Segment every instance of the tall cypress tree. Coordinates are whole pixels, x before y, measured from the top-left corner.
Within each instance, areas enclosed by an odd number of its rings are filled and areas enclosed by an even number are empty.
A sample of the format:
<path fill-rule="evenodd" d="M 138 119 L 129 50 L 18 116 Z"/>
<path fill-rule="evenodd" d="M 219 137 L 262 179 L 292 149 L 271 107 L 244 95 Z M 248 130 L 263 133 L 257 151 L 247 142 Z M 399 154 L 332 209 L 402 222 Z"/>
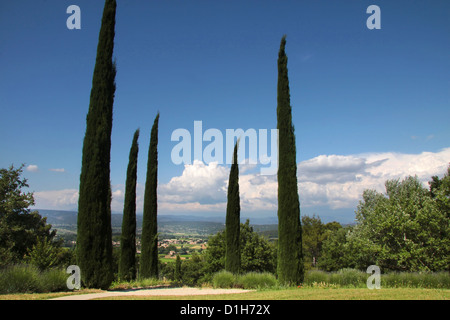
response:
<path fill-rule="evenodd" d="M 295 141 L 294 128 L 292 124 L 292 118 L 290 100 L 290 94 L 287 65 L 287 57 L 285 52 L 286 36 L 282 36 L 278 59 L 277 111 L 277 128 L 279 131 L 279 155 L 278 178 L 278 250 L 277 258 L 278 260 L 277 268 L 278 276 L 281 283 L 296 285 L 300 284 L 304 278 L 302 247 L 302 233 L 300 217 L 300 206 L 298 193 L 297 180 L 296 148 Z"/>
<path fill-rule="evenodd" d="M 113 104 L 114 100 L 116 67 L 112 60 L 114 44 L 116 4 L 116 0 L 106 0 L 103 12 L 102 21 L 99 37 L 91 91 L 89 109 L 86 120 L 86 129 L 83 146 L 82 157 L 82 165 L 80 179 L 77 230 L 77 263 L 80 268 L 82 280 L 86 287 L 107 288 L 113 279 L 112 260 L 110 195 L 110 158 Z"/>
<path fill-rule="evenodd" d="M 129 161 L 127 169 L 127 173 L 123 216 L 121 240 L 121 248 L 119 266 L 119 274 L 120 278 L 127 281 L 134 280 L 136 277 L 136 195 L 137 173 L 138 152 L 139 150 L 138 143 L 139 133 L 139 129 L 137 129 L 134 134 L 129 155 Z"/>
<path fill-rule="evenodd" d="M 157 179 L 158 157 L 157 149 L 158 141 L 158 134 L 159 112 L 154 121 L 151 131 L 150 143 L 148 155 L 147 174 L 144 195 L 143 222 L 141 240 L 140 273 L 140 278 L 154 278 L 158 277 L 158 249 L 157 245 L 158 241 L 157 228 Z"/>
<path fill-rule="evenodd" d="M 239 172 L 237 158 L 237 153 L 239 141 L 235 145 L 232 164 L 229 177 L 227 201 L 226 220 L 226 232 L 225 230 L 226 241 L 225 269 L 230 272 L 235 273 L 239 273 L 240 267 L 240 207 L 239 184 Z"/>

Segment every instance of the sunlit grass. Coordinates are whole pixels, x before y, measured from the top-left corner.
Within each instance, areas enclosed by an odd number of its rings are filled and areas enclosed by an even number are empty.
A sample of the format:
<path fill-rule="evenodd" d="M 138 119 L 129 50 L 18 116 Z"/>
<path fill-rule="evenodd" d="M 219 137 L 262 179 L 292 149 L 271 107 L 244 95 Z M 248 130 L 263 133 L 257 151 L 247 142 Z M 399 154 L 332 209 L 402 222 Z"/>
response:
<path fill-rule="evenodd" d="M 278 290 L 266 290 L 235 294 L 201 295 L 177 296 L 127 296 L 107 298 L 101 298 L 107 300 L 113 299 L 116 300 L 450 300 L 450 290 L 446 289 L 431 289 L 409 288 L 385 288 L 370 290 L 366 288 L 342 288 L 336 289 L 307 287 L 309 288 L 297 288 Z"/>

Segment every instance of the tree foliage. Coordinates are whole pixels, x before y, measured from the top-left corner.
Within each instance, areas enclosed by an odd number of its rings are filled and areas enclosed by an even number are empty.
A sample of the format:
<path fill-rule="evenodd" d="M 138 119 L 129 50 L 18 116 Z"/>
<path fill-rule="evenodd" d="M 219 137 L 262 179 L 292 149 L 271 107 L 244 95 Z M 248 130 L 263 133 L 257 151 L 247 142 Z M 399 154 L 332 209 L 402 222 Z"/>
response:
<path fill-rule="evenodd" d="M 143 278 L 153 278 L 158 277 L 158 253 L 157 214 L 157 185 L 158 155 L 157 149 L 158 141 L 158 134 L 159 112 L 154 121 L 151 131 L 150 143 L 148 155 L 147 174 L 145 187 L 143 215 L 143 220 L 141 240 L 140 275 Z"/>
<path fill-rule="evenodd" d="M 99 288 L 108 288 L 113 279 L 112 264 L 111 212 L 110 204 L 111 200 L 110 179 L 110 158 L 113 106 L 116 87 L 115 83 L 116 67 L 112 59 L 114 44 L 116 4 L 116 0 L 106 0 L 104 8 L 99 36 L 96 59 L 93 76 L 89 108 L 86 120 L 86 130 L 83 145 L 78 211 L 77 236 L 77 258 L 81 273 L 83 284 L 88 287 Z"/>
<path fill-rule="evenodd" d="M 182 264 L 181 259 L 179 253 L 176 258 L 174 274 L 174 280 L 176 281 L 180 281 L 182 278 L 182 271 L 181 273 Z"/>
<path fill-rule="evenodd" d="M 119 278 L 130 281 L 136 279 L 136 203 L 137 170 L 138 155 L 139 147 L 138 148 L 139 129 L 135 131 L 132 142 L 129 155 L 129 161 L 127 169 L 127 176 L 126 180 L 125 193 L 121 239 L 121 248 L 119 264 Z"/>
<path fill-rule="evenodd" d="M 448 200 L 445 187 L 449 178 L 448 172 L 441 182 L 431 192 L 424 187 L 417 177 L 408 177 L 403 180 L 388 180 L 385 185 L 386 193 L 382 194 L 374 190 L 365 190 L 356 212 L 357 225 L 346 234 L 345 252 L 352 252 L 351 262 L 356 268 L 364 269 L 374 263 L 384 270 L 403 271 L 433 271 L 448 270 L 450 263 L 450 231 L 448 215 L 445 204 Z"/>
<path fill-rule="evenodd" d="M 326 224 L 322 223 L 321 218 L 314 215 L 312 217 L 306 216 L 302 216 L 302 241 L 304 257 L 305 266 L 305 270 L 317 267 L 318 263 L 321 259 L 322 255 L 322 247 L 324 242 L 332 233 L 343 227 L 337 222 L 331 222 Z"/>
<path fill-rule="evenodd" d="M 241 261 L 240 260 L 241 255 L 240 251 L 240 207 L 239 184 L 239 173 L 237 155 L 239 140 L 234 147 L 233 161 L 230 172 L 229 179 L 227 200 L 226 219 L 226 241 L 225 264 L 225 269 L 232 273 L 239 273 Z"/>
<path fill-rule="evenodd" d="M 302 246 L 302 231 L 300 217 L 300 206 L 298 193 L 297 178 L 296 148 L 295 139 L 294 128 L 292 124 L 292 114 L 290 102 L 290 94 L 287 64 L 287 57 L 285 52 L 286 38 L 284 35 L 281 41 L 278 59 L 277 109 L 277 128 L 279 133 L 278 182 L 278 263 L 277 270 L 280 283 L 295 285 L 302 283 L 304 276 L 304 272 Z"/>
<path fill-rule="evenodd" d="M 27 179 L 21 177 L 24 165 L 16 168 L 12 165 L 7 169 L 0 169 L 0 267 L 20 262 L 37 243 L 39 238 L 43 241 L 52 241 L 56 234 L 56 230 L 51 230 L 52 226 L 46 222 L 46 218 L 41 216 L 37 211 L 31 211 L 30 206 L 34 205 L 34 200 L 33 193 L 29 192 L 24 192 L 23 188 L 28 188 Z"/>
<path fill-rule="evenodd" d="M 265 271 L 275 273 L 276 269 L 276 247 L 266 239 L 255 232 L 247 220 L 245 224 L 240 224 L 241 270 L 242 273 L 253 271 L 258 272 L 263 272 Z M 222 231 L 209 238 L 208 243 L 208 247 L 205 253 L 206 268 L 205 272 L 211 274 L 223 270 L 225 266 L 225 255 L 226 245 L 225 232 Z"/>

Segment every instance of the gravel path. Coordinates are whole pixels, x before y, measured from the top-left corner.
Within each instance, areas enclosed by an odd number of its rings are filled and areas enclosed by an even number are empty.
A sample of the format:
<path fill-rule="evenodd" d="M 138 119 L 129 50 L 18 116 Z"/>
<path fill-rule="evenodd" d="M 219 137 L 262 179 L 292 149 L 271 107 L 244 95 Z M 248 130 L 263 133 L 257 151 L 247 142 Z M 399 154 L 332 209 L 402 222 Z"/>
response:
<path fill-rule="evenodd" d="M 206 288 L 202 289 L 196 288 L 156 288 L 152 289 L 138 289 L 115 291 L 109 291 L 98 293 L 84 294 L 76 295 L 72 295 L 50 299 L 51 300 L 87 300 L 99 298 L 104 298 L 122 296 L 177 296 L 200 295 L 228 294 L 249 292 L 253 290 L 233 289 L 212 289 Z"/>

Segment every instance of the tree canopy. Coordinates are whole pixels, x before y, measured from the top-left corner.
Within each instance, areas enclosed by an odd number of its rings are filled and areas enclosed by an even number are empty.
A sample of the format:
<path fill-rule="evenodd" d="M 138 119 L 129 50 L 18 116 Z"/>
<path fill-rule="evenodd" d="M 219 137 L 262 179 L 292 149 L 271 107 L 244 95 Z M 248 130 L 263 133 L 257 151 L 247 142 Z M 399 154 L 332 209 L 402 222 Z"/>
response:
<path fill-rule="evenodd" d="M 20 262 L 29 251 L 40 241 L 46 242 L 52 241 L 56 234 L 56 230 L 51 230 L 51 225 L 47 224 L 45 216 L 44 218 L 36 211 L 32 211 L 28 208 L 34 205 L 34 198 L 33 193 L 24 191 L 24 189 L 29 187 L 26 179 L 21 177 L 24 165 L 16 168 L 12 165 L 7 169 L 0 169 L 0 267 L 8 264 Z"/>
<path fill-rule="evenodd" d="M 363 269 L 374 263 L 384 270 L 397 271 L 437 271 L 448 270 L 450 263 L 449 189 L 450 175 L 450 166 L 443 178 L 433 177 L 430 183 L 430 189 L 426 188 L 418 178 L 410 176 L 402 180 L 388 180 L 385 184 L 386 191 L 384 194 L 373 190 L 365 190 L 356 211 L 357 224 L 353 227 L 335 233 L 324 243 L 323 252 L 324 259 L 320 264 L 321 268 L 329 271 L 344 267 L 352 267 Z"/>

